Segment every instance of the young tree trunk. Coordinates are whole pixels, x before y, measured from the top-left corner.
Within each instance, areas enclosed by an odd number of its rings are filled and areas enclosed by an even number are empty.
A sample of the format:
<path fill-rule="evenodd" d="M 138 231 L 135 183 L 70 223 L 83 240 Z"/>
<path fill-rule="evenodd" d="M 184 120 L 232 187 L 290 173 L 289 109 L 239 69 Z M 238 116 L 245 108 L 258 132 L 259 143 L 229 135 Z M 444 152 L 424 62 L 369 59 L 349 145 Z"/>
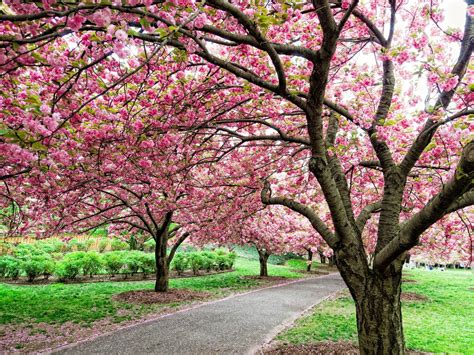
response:
<path fill-rule="evenodd" d="M 155 257 L 156 267 L 156 271 L 155 292 L 167 292 L 169 287 L 169 267 L 167 257 L 167 248 L 166 246 L 167 242 L 167 238 L 159 237 L 161 238 L 156 238 Z"/>
<path fill-rule="evenodd" d="M 269 276 L 268 275 L 267 262 L 270 255 L 266 250 L 257 248 L 258 254 L 259 254 L 260 270 L 260 276 L 265 277 Z"/>
<path fill-rule="evenodd" d="M 320 259 L 321 264 L 325 264 L 326 263 L 326 259 L 325 255 L 324 255 L 322 250 L 318 249 L 318 252 Z"/>
<path fill-rule="evenodd" d="M 369 277 L 367 282 L 365 294 L 355 299 L 356 307 L 359 347 L 361 354 L 405 354 L 400 297 L 401 290 L 400 286 L 401 282 L 401 272 L 395 275 L 381 279 L 376 276 Z"/>
<path fill-rule="evenodd" d="M 308 262 L 306 271 L 309 272 L 311 271 L 313 257 L 313 253 L 311 249 L 308 249 Z"/>

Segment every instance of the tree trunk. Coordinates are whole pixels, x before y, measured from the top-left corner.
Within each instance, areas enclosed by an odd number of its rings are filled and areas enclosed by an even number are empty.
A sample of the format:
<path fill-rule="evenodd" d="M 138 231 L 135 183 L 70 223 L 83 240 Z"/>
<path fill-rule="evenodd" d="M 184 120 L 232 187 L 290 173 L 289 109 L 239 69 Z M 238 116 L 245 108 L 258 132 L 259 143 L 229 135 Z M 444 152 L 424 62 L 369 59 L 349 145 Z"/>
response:
<path fill-rule="evenodd" d="M 313 253 L 311 249 L 308 249 L 308 262 L 306 271 L 309 272 L 311 271 L 313 257 Z"/>
<path fill-rule="evenodd" d="M 167 241 L 166 238 L 157 238 L 156 240 L 155 253 L 156 271 L 155 292 L 167 292 L 169 287 L 169 267 L 167 257 L 167 250 L 166 245 Z"/>
<path fill-rule="evenodd" d="M 372 275 L 367 278 L 367 283 L 365 287 L 365 292 L 355 299 L 360 354 L 405 354 L 400 297 L 401 289 L 401 273 L 397 273 L 391 276 L 382 278 Z"/>
<path fill-rule="evenodd" d="M 333 255 L 329 257 L 328 258 L 329 262 L 329 266 L 334 266 L 336 264 L 336 260 L 334 255 Z"/>
<path fill-rule="evenodd" d="M 267 277 L 268 275 L 267 262 L 270 255 L 266 250 L 257 248 L 258 254 L 259 254 L 260 270 L 260 276 L 263 277 Z"/>
<path fill-rule="evenodd" d="M 321 264 L 325 264 L 326 263 L 326 259 L 325 255 L 324 255 L 322 250 L 318 250 L 318 252 L 320 259 Z"/>

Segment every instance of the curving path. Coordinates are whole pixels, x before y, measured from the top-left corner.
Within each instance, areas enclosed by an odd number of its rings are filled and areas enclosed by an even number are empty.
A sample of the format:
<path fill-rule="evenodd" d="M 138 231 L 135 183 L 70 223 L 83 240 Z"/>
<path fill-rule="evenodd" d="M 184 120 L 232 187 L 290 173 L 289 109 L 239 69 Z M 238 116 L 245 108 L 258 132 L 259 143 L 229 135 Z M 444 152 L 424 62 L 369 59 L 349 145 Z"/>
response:
<path fill-rule="evenodd" d="M 276 335 L 284 324 L 294 320 L 306 310 L 345 286 L 339 274 L 335 273 L 321 277 L 306 279 L 278 286 L 262 289 L 212 302 L 148 322 L 119 330 L 88 341 L 74 344 L 64 348 L 56 349 L 55 353 L 74 354 L 247 354 L 255 352 L 259 347 Z"/>

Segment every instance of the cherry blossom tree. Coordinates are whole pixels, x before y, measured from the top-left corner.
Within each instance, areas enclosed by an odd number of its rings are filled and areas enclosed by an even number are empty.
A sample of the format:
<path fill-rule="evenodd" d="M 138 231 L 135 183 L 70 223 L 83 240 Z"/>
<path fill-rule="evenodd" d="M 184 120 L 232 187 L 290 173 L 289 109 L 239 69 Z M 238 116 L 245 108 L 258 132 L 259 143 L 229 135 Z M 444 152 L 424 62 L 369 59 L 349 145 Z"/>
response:
<path fill-rule="evenodd" d="M 286 152 L 273 168 L 298 172 L 291 179 L 279 179 L 277 173 L 263 180 L 261 198 L 264 204 L 284 206 L 305 217 L 333 251 L 337 266 L 355 301 L 360 353 L 404 353 L 400 300 L 401 271 L 406 253 L 424 239 L 423 234 L 448 214 L 460 212 L 472 218 L 474 151 L 472 136 L 472 69 L 469 65 L 473 47 L 473 2 L 468 0 L 464 28 L 450 29 L 444 26 L 442 9 L 437 1 L 352 1 L 272 2 L 251 4 L 247 2 L 172 0 L 75 4 L 50 1 L 25 3 L 10 1 L 0 17 L 0 65 L 2 69 L 2 87 L 14 90 L 14 80 L 28 75 L 26 80 L 50 85 L 43 95 L 55 94 L 44 106 L 41 95 L 29 112 L 25 108 L 38 94 L 23 90 L 16 99 L 6 97 L 2 100 L 3 120 L 9 135 L 16 135 L 2 143 L 1 149 L 15 151 L 14 160 L 2 161 L 2 174 L 6 177 L 22 173 L 42 148 L 15 133 L 33 130 L 37 135 L 48 136 L 72 122 L 91 102 L 139 73 L 145 72 L 157 56 L 165 53 L 190 64 L 223 70 L 226 98 L 231 102 L 221 114 L 200 116 L 185 120 L 187 128 L 209 137 L 225 137 L 219 148 L 247 148 L 250 156 L 266 146 L 271 153 L 285 148 Z M 85 79 L 98 71 L 111 76 L 103 85 Z M 30 76 L 44 67 L 48 80 L 39 81 Z M 109 70 L 110 57 L 130 62 L 126 67 L 117 64 Z M 321 214 L 314 207 L 322 202 L 329 212 Z M 209 73 L 201 72 L 202 81 L 215 77 Z M 140 60 L 134 63 L 134 50 Z M 207 106 L 218 105 L 209 100 Z"/>

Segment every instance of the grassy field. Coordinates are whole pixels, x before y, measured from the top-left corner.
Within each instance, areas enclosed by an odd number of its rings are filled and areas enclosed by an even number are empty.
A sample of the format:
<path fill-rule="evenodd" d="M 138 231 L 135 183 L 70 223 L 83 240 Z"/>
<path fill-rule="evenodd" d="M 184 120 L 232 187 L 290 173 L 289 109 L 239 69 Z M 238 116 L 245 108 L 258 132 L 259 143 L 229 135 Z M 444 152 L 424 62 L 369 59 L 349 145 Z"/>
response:
<path fill-rule="evenodd" d="M 428 301 L 408 301 L 402 302 L 403 321 L 407 348 L 436 353 L 449 353 L 474 354 L 474 273 L 470 271 L 439 271 L 411 270 L 406 278 L 415 279 L 417 283 L 403 283 L 403 292 L 414 292 L 428 297 Z M 349 295 L 335 300 L 327 301 L 316 307 L 314 313 L 297 321 L 294 327 L 279 335 L 276 339 L 295 344 L 301 344 L 324 340 L 344 340 L 357 341 L 354 304 Z"/>
<path fill-rule="evenodd" d="M 107 282 L 76 284 L 63 284 L 59 283 L 46 285 L 23 286 L 0 284 L 0 324 L 27 324 L 43 322 L 50 324 L 59 324 L 70 321 L 86 326 L 98 320 L 105 318 L 110 318 L 116 323 L 159 310 L 163 305 L 138 305 L 119 302 L 112 300 L 113 295 L 126 291 L 153 288 L 153 281 L 139 281 L 137 282 Z M 238 258 L 235 266 L 236 271 L 227 273 L 198 277 L 174 279 L 170 280 L 170 287 L 175 288 L 185 288 L 210 292 L 219 297 L 237 291 L 243 291 L 259 285 L 259 280 L 244 277 L 258 275 L 259 265 L 257 261 L 244 258 Z M 280 266 L 269 264 L 269 275 L 292 278 L 301 277 L 302 275 L 289 266 Z"/>

